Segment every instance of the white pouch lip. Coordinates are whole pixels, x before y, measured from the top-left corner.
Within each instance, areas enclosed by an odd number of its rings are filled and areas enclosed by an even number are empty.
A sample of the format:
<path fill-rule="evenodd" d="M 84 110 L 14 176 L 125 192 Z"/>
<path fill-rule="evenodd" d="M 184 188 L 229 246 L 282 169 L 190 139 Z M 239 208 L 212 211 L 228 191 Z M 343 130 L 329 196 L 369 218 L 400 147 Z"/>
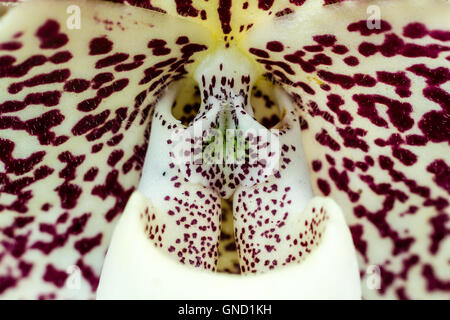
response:
<path fill-rule="evenodd" d="M 340 209 L 332 199 L 315 197 L 307 206 L 320 203 L 327 209 L 329 217 L 321 242 L 304 261 L 298 264 L 292 264 L 267 273 L 246 275 L 247 276 L 211 272 L 180 264 L 154 245 L 146 236 L 143 231 L 139 214 L 146 208 L 148 200 L 137 190 L 132 196 L 114 232 L 113 238 L 105 260 L 96 299 L 171 299 L 191 300 L 236 299 L 276 300 L 281 299 L 360 299 L 361 293 L 359 274 L 355 251 L 350 233 Z"/>

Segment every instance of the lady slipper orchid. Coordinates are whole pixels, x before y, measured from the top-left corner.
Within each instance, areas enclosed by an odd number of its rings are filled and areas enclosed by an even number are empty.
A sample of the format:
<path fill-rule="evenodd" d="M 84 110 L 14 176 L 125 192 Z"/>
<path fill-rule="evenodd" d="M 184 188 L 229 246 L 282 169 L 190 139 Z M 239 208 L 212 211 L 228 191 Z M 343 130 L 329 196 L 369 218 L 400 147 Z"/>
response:
<path fill-rule="evenodd" d="M 450 71 L 450 4 L 444 0 L 369 1 L 287 0 L 232 1 L 33 0 L 22 2 L 5 2 L 0 18 L 0 298 L 46 299 L 87 298 L 189 299 L 228 298 L 296 299 L 329 298 L 347 299 L 370 298 L 450 298 L 450 229 L 449 225 L 450 161 Z"/>

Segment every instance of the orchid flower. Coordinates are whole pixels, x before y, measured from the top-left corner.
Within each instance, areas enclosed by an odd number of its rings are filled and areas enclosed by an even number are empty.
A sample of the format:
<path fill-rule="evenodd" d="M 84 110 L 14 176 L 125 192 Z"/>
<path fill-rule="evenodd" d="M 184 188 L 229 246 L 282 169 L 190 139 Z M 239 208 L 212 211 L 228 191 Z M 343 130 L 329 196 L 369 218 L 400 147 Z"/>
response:
<path fill-rule="evenodd" d="M 133 299 L 249 299 L 295 299 L 450 298 L 450 175 L 449 120 L 450 2 L 443 0 L 370 1 L 288 0 L 231 1 L 31 0 L 5 3 L 0 12 L 0 298 L 9 299 Z"/>

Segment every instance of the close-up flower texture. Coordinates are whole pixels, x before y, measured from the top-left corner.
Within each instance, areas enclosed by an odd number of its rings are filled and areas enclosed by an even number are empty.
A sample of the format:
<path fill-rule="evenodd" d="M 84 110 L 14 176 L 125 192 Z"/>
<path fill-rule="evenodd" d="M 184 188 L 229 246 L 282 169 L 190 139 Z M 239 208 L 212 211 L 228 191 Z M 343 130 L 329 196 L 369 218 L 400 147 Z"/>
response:
<path fill-rule="evenodd" d="M 450 299 L 450 0 L 48 0 L 4 1 L 0 1 L 0 299 Z"/>

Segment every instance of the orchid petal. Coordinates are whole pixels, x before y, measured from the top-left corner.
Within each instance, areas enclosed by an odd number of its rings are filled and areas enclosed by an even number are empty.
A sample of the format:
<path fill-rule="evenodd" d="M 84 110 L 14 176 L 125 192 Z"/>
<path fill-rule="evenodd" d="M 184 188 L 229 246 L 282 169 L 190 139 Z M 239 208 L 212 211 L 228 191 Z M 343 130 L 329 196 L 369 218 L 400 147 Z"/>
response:
<path fill-rule="evenodd" d="M 1 149 L 0 198 L 0 293 L 3 298 L 92 298 L 95 293 L 104 256 L 116 221 L 139 180 L 148 139 L 149 114 L 161 91 L 167 84 L 183 76 L 194 55 L 204 50 L 212 43 L 209 33 L 194 23 L 184 21 L 174 22 L 175 18 L 143 9 L 96 1 L 77 1 L 81 15 L 81 29 L 70 29 L 66 23 L 71 14 L 66 11 L 74 3 L 67 1 L 30 1 L 11 8 L 0 20 L 0 106 Z M 178 32 L 180 26 L 184 31 Z"/>
<path fill-rule="evenodd" d="M 450 277 L 448 223 L 449 211 L 448 166 L 450 162 L 448 121 L 449 109 L 449 21 L 450 7 L 448 1 L 347 1 L 323 7 L 320 1 L 309 1 L 285 15 L 269 15 L 256 21 L 241 43 L 285 90 L 296 98 L 304 121 L 302 139 L 311 174 L 311 183 L 316 195 L 332 197 L 340 205 L 350 226 L 359 256 L 361 272 L 368 277 L 362 280 L 363 294 L 365 298 L 448 298 Z M 370 279 L 378 276 L 380 285 L 370 286 Z"/>

